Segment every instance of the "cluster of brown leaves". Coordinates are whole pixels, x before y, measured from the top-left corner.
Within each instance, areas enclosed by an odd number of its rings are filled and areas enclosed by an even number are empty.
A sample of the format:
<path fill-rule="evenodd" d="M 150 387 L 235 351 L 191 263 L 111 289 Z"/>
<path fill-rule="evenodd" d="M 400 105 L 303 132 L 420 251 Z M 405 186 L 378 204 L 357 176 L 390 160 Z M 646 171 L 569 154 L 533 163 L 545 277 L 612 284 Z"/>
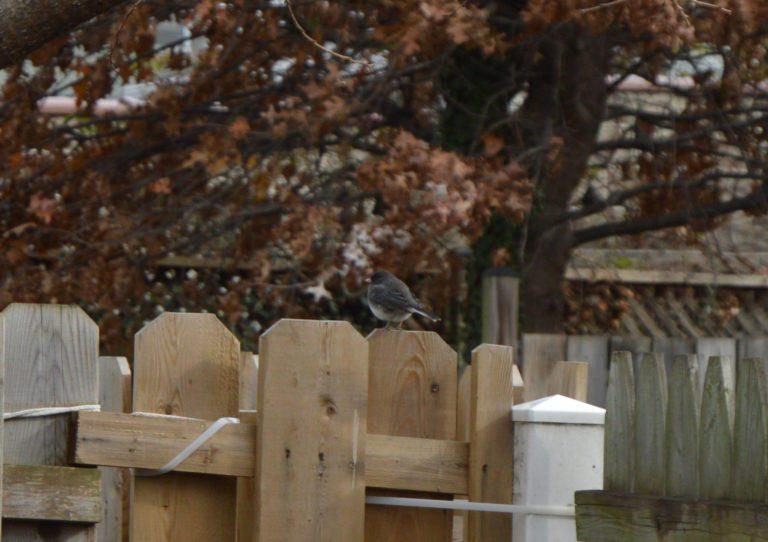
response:
<path fill-rule="evenodd" d="M 607 333 L 615 332 L 621 328 L 621 320 L 628 311 L 630 307 L 628 299 L 632 298 L 636 295 L 631 288 L 620 284 L 600 283 L 565 282 L 563 288 L 566 299 L 566 333 L 573 334 Z"/>
<path fill-rule="evenodd" d="M 188 3 L 138 3 L 106 15 L 38 50 L 27 63 L 8 70 L 0 105 L 0 305 L 13 301 L 80 302 L 102 323 L 102 342 L 114 351 L 121 338 L 126 344 L 144 321 L 164 310 L 207 310 L 218 313 L 248 340 L 281 315 L 363 318 L 362 279 L 376 266 L 386 266 L 407 279 L 434 277 L 427 302 L 439 310 L 459 276 L 452 254 L 470 247 L 494 212 L 520 224 L 538 196 L 514 155 L 528 153 L 511 134 L 532 133 L 531 141 L 556 141 L 558 133 L 543 133 L 548 123 L 523 115 L 498 120 L 470 110 L 485 123 L 472 131 L 482 155 L 436 147 L 446 102 L 464 107 L 461 90 L 452 96 L 444 74 L 455 76 L 466 59 L 490 60 L 501 75 L 487 78 L 500 86 L 488 88 L 488 102 L 512 97 L 538 75 L 536 47 L 553 26 L 565 21 L 620 33 L 629 25 L 639 44 L 673 45 L 687 39 L 690 25 L 718 24 L 719 12 L 700 20 L 674 2 L 614 2 L 615 6 L 591 10 L 594 4 L 556 1 L 501 5 L 438 0 L 306 2 L 289 7 L 263 0 L 199 1 Z M 144 84 L 148 95 L 142 105 L 105 115 L 97 114 L 97 102 L 126 84 Z M 40 114 L 39 99 L 63 93 L 73 97 L 81 110 L 65 117 Z M 718 39 L 733 40 L 749 21 L 748 2 L 735 2 Z M 187 36 L 167 45 L 155 42 L 159 23 L 184 21 Z M 317 45 L 357 62 L 345 62 Z M 638 51 L 630 44 L 626 59 Z M 501 249 L 493 260 L 506 259 Z"/>

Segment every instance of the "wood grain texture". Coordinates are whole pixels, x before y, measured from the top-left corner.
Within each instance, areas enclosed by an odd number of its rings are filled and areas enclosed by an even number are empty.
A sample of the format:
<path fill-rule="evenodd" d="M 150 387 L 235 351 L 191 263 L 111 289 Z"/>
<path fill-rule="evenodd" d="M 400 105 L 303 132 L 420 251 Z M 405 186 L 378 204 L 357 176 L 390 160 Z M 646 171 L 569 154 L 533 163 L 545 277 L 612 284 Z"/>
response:
<path fill-rule="evenodd" d="M 0 315 L 5 325 L 5 343 L 4 412 L 12 412 L 29 408 L 97 404 L 99 399 L 98 327 L 79 307 L 59 305 L 11 304 Z M 69 414 L 10 420 L 4 424 L 3 462 L 7 464 L 48 465 L 65 465 L 69 455 Z M 79 542 L 93 540 L 95 536 L 95 526 L 72 526 L 49 536 L 51 541 Z M 9 522 L 3 529 L 3 536 L 10 540 L 34 538 L 39 535 L 37 524 L 27 522 Z"/>
<path fill-rule="evenodd" d="M 518 330 L 519 296 L 519 277 L 510 272 L 500 273 L 496 268 L 490 273 L 485 273 L 482 280 L 482 343 L 517 346 Z"/>
<path fill-rule="evenodd" d="M 458 386 L 457 409 L 457 427 L 456 436 L 457 440 L 469 441 L 470 401 L 470 397 L 472 377 L 472 365 L 467 365 L 459 378 Z"/>
<path fill-rule="evenodd" d="M 648 542 L 719 542 L 768 541 L 768 505 L 731 502 L 695 501 L 668 497 L 654 497 L 588 490 L 575 493 L 577 539 L 586 542 L 608 542 L 625 541 Z"/>
<path fill-rule="evenodd" d="M 5 353 L 6 357 L 4 407 L 5 412 L 48 406 L 67 406 L 98 403 L 98 328 L 79 307 L 58 305 L 11 304 L 1 313 L 6 329 Z M 63 465 L 68 457 L 68 414 L 27 419 L 18 419 L 6 423 L 4 439 L 4 463 Z"/>
<path fill-rule="evenodd" d="M 524 382 L 521 373 L 516 363 L 513 368 L 513 394 L 514 404 L 521 404 L 524 400 Z"/>
<path fill-rule="evenodd" d="M 766 491 L 768 487 L 768 387 L 763 359 L 750 358 L 742 361 L 737 381 L 736 391 L 733 452 L 734 456 L 732 477 L 731 498 L 750 501 L 763 501 L 766 497 Z"/>
<path fill-rule="evenodd" d="M 675 356 L 668 377 L 668 398 L 665 434 L 665 459 L 664 466 L 666 481 L 666 496 L 698 498 L 698 482 L 699 418 L 700 410 L 700 399 L 698 388 L 697 356 L 693 354 Z"/>
<path fill-rule="evenodd" d="M 456 436 L 457 440 L 465 441 L 469 441 L 470 421 L 470 397 L 472 377 L 472 365 L 466 365 L 460 374 L 458 383 L 457 424 L 457 431 Z M 468 539 L 468 530 L 469 524 L 467 511 L 457 511 L 454 515 L 454 539 L 457 535 L 457 529 L 460 529 L 461 541 Z M 466 492 L 461 494 L 465 498 Z"/>
<path fill-rule="evenodd" d="M 654 351 L 652 347 L 653 341 L 650 337 L 638 336 L 618 336 L 614 335 L 609 337 L 609 356 L 618 351 L 625 351 L 630 352 L 633 362 L 633 369 L 636 369 L 642 355 L 649 352 Z"/>
<path fill-rule="evenodd" d="M 99 542 L 119 542 L 128 541 L 130 509 L 131 477 L 128 468 L 100 467 L 102 487 L 102 520 L 97 526 L 97 534 Z M 100 382 L 99 401 L 103 412 L 111 412 L 126 413 L 131 411 L 132 391 L 132 374 L 127 359 L 123 357 L 104 356 L 99 358 L 100 370 Z"/>
<path fill-rule="evenodd" d="M 213 423 L 207 420 L 189 419 L 175 419 L 136 415 L 101 412 L 79 412 L 77 416 L 74 462 L 83 465 L 102 465 L 137 468 L 154 469 L 161 467 L 176 456 L 181 450 Z M 229 424 L 223 427 L 187 459 L 178 466 L 176 471 L 231 476 L 252 476 L 255 468 L 254 455 L 256 448 L 256 426 L 240 424 Z"/>
<path fill-rule="evenodd" d="M 512 347 L 483 344 L 474 349 L 472 353 L 473 374 L 470 398 L 471 411 L 470 428 L 469 499 L 474 502 L 485 502 L 512 504 L 514 464 L 514 436 L 511 411 L 514 401 L 514 353 Z M 468 542 L 482 542 L 488 540 L 512 540 L 512 521 L 508 515 L 477 512 L 469 512 L 468 517 Z"/>
<path fill-rule="evenodd" d="M 612 357 L 606 401 L 604 453 L 604 489 L 614 491 L 632 491 L 634 482 L 635 431 L 635 390 L 632 354 L 626 351 L 613 352 Z"/>
<path fill-rule="evenodd" d="M 136 334 L 135 347 L 133 405 L 135 411 L 160 413 L 214 420 L 223 416 L 238 416 L 238 371 L 240 356 L 238 341 L 212 314 L 164 313 Z M 131 522 L 131 536 L 133 540 L 172 541 L 190 541 L 229 540 L 235 538 L 235 480 L 231 478 L 173 472 L 159 477 L 134 479 L 134 506 Z"/>
<path fill-rule="evenodd" d="M 642 356 L 637 369 L 636 378 L 636 422 L 635 427 L 636 435 L 634 488 L 637 494 L 664 495 L 666 479 L 665 481 L 664 470 L 660 466 L 664 464 L 664 447 L 667 400 L 667 384 L 665 364 L 662 356 L 658 354 L 648 353 Z"/>
<path fill-rule="evenodd" d="M 588 375 L 587 398 L 582 400 L 599 407 L 605 407 L 605 396 L 607 388 L 609 367 L 609 336 L 583 335 L 568 336 L 566 347 L 566 360 L 571 361 L 583 361 L 589 364 Z"/>
<path fill-rule="evenodd" d="M 240 358 L 239 375 L 239 410 L 257 410 L 258 375 L 258 356 L 250 352 L 241 352 Z"/>
<path fill-rule="evenodd" d="M 578 361 L 562 361 L 554 363 L 548 384 L 547 395 L 555 395 L 557 394 L 572 398 L 583 402 L 587 402 L 588 390 L 589 363 Z"/>
<path fill-rule="evenodd" d="M 725 499 L 729 497 L 732 468 L 733 452 L 734 392 L 732 377 L 733 372 L 730 358 L 726 356 L 714 356 L 709 358 L 704 383 L 701 406 L 699 437 L 699 477 L 700 483 L 699 494 L 702 499 Z"/>
<path fill-rule="evenodd" d="M 256 536 L 260 542 L 356 542 L 362 540 L 364 521 L 366 426 L 366 405 L 368 370 L 368 345 L 364 338 L 347 322 L 296 320 L 283 319 L 270 328 L 260 339 L 258 407 L 258 422 Z"/>
<path fill-rule="evenodd" d="M 77 414 L 77 425 L 74 462 L 81 465 L 108 465 L 124 467 L 153 469 L 162 466 L 209 425 L 209 421 L 190 419 L 168 419 L 126 414 L 82 412 Z M 426 491 L 451 494 L 466 493 L 469 447 L 467 442 L 368 434 L 365 449 L 366 485 L 373 487 Z M 255 424 L 248 424 L 245 420 L 241 424 L 224 426 L 204 445 L 178 467 L 176 471 L 246 477 L 252 477 L 255 471 L 257 430 Z"/>
<path fill-rule="evenodd" d="M 524 334 L 522 342 L 523 354 L 522 374 L 525 382 L 524 401 L 530 401 L 547 396 L 549 378 L 555 363 L 566 359 L 566 336 L 559 334 Z"/>
<path fill-rule="evenodd" d="M 77 468 L 60 466 L 7 464 L 3 470 L 3 519 L 24 519 L 69 522 L 95 523 L 101 521 L 101 475 L 99 469 Z"/>
<path fill-rule="evenodd" d="M 440 439 L 456 439 L 457 389 L 457 355 L 437 334 L 429 332 L 414 332 L 379 329 L 369 335 L 369 373 L 368 432 L 379 434 Z M 450 542 L 452 529 L 452 512 L 436 510 L 375 506 L 366 506 L 365 511 L 365 542 L 399 542 L 403 540 L 417 540 L 421 542 Z M 429 497 L 421 493 L 372 491 L 368 494 Z"/>
<path fill-rule="evenodd" d="M 696 350 L 696 343 L 695 339 L 686 337 L 658 337 L 653 339 L 651 351 L 662 354 L 666 364 L 667 370 L 667 376 L 671 375 L 671 369 L 676 356 L 693 354 Z"/>
<path fill-rule="evenodd" d="M 467 442 L 382 435 L 368 433 L 366 445 L 366 486 L 371 487 L 411 490 L 451 494 L 466 494 L 468 489 L 467 483 L 469 454 L 469 446 Z"/>
<path fill-rule="evenodd" d="M 735 338 L 725 337 L 702 337 L 696 339 L 696 348 L 695 352 L 698 357 L 699 391 L 701 395 L 703 389 L 709 360 L 713 356 L 724 356 L 732 360 L 736 360 L 737 350 L 737 342 Z M 731 382 L 735 382 L 735 364 L 728 363 L 728 366 L 731 371 Z"/>

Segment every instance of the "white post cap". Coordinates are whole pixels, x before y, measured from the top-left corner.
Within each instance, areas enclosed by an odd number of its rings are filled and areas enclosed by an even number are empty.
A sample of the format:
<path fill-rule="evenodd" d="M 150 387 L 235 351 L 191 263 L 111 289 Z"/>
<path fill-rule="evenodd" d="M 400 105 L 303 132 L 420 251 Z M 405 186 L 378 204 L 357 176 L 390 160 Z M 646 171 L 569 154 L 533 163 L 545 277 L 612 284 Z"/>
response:
<path fill-rule="evenodd" d="M 512 406 L 512 419 L 516 422 L 563 423 L 580 424 L 605 424 L 605 409 L 598 407 L 560 395 L 551 396 Z"/>

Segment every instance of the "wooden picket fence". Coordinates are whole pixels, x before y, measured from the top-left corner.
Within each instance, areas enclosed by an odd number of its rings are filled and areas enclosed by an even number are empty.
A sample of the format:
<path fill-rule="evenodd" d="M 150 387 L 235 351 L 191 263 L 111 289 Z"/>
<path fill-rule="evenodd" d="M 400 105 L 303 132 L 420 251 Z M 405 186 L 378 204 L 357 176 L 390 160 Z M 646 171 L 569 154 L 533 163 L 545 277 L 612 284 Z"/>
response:
<path fill-rule="evenodd" d="M 655 338 L 639 336 L 598 335 L 532 334 L 522 334 L 520 357 L 526 388 L 526 400 L 548 394 L 553 383 L 551 375 L 556 363 L 564 360 L 588 363 L 588 403 L 605 408 L 610 361 L 614 352 L 627 351 L 632 353 L 636 365 L 643 353 L 652 352 L 662 355 L 669 366 L 677 355 L 696 354 L 700 363 L 705 363 L 710 356 L 727 356 L 736 364 L 742 360 L 757 357 L 768 359 L 768 337 L 755 336 L 733 337 L 667 337 Z M 525 362 L 529 359 L 536 361 L 529 369 Z"/>
<path fill-rule="evenodd" d="M 768 384 L 764 359 L 746 358 L 733 365 L 728 356 L 711 356 L 701 366 L 696 355 L 675 355 L 667 369 L 662 355 L 654 353 L 641 356 L 635 372 L 630 352 L 615 352 L 612 357 L 606 405 L 604 491 L 577 491 L 575 499 L 578 538 L 585 542 L 603 542 L 620 540 L 687 541 L 716 540 L 721 541 L 768 540 Z"/>
<path fill-rule="evenodd" d="M 457 354 L 435 333 L 377 330 L 365 339 L 348 322 L 281 320 L 261 336 L 259 358 L 241 350 L 237 339 L 211 314 L 165 313 L 136 334 L 132 375 L 124 358 L 99 356 L 98 328 L 82 310 L 73 306 L 11 304 L 0 315 L 0 364 L 5 376 L 0 391 L 6 417 L 30 409 L 49 409 L 33 417 L 5 419 L 2 425 L 2 540 L 7 541 L 260 541 L 451 541 L 453 515 L 451 511 L 365 505 L 366 494 L 449 498 L 462 494 L 474 501 L 512 503 L 513 452 L 510 408 L 521 384 L 510 346 L 482 345 L 473 352 L 472 376 L 461 381 L 465 402 L 457 399 Z M 216 419 L 235 416 L 241 422 L 226 425 L 171 473 L 150 477 L 133 476 L 131 469 L 157 469 L 166 463 Z M 467 519 L 467 541 L 511 540 L 511 523 L 506 515 L 472 512 Z"/>

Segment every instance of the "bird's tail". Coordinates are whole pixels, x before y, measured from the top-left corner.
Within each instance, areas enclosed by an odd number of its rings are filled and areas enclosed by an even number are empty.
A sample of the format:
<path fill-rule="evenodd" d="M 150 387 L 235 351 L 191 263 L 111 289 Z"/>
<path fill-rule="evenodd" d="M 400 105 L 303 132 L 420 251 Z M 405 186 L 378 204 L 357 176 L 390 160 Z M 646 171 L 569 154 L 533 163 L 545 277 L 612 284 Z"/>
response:
<path fill-rule="evenodd" d="M 440 320 L 440 317 L 419 305 L 413 307 L 413 312 L 423 316 L 435 322 Z"/>

